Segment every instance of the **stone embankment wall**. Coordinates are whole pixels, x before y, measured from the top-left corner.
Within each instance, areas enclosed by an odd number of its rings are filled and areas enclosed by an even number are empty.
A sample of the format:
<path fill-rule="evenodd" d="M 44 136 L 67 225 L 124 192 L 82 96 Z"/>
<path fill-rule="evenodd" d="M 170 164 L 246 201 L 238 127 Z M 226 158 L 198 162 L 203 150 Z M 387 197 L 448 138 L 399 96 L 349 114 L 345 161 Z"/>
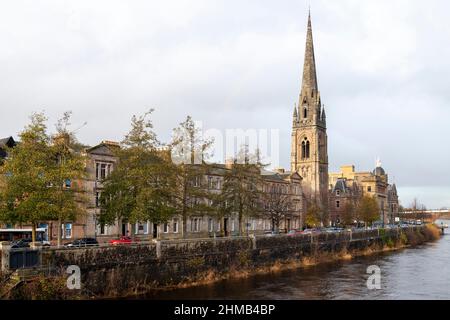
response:
<path fill-rule="evenodd" d="M 156 243 L 76 249 L 58 249 L 42 250 L 42 271 L 47 270 L 45 279 L 59 279 L 59 287 L 63 287 L 61 280 L 67 278 L 66 270 L 69 265 L 79 266 L 81 271 L 81 290 L 63 293 L 84 298 L 89 297 L 119 297 L 147 292 L 148 290 L 206 283 L 230 277 L 240 277 L 267 272 L 286 267 L 296 267 L 328 261 L 332 261 L 355 255 L 364 254 L 418 244 L 437 238 L 435 230 L 429 226 L 403 229 L 371 230 L 355 233 L 325 233 L 313 235 L 262 237 L 252 237 L 194 240 L 160 241 Z"/>

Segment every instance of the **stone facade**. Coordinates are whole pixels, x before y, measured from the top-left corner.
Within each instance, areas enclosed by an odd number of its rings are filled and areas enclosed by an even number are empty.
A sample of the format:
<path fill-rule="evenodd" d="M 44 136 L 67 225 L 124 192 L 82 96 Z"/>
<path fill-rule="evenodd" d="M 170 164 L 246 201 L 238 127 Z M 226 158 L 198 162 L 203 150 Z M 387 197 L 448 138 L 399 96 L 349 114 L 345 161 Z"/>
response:
<path fill-rule="evenodd" d="M 381 163 L 378 163 L 376 168 L 371 172 L 356 172 L 353 165 L 341 167 L 341 171 L 337 173 L 329 173 L 329 179 L 330 183 L 329 187 L 330 197 L 329 205 L 330 213 L 330 218 L 333 217 L 331 222 L 337 222 L 340 218 L 340 214 L 348 201 L 353 200 L 367 194 L 376 198 L 380 209 L 380 221 L 384 221 L 384 223 L 394 223 L 395 217 L 398 213 L 399 201 L 396 186 L 395 184 L 389 184 L 388 177 L 385 171 L 381 166 Z"/>
<path fill-rule="evenodd" d="M 328 161 L 326 119 L 325 111 L 321 101 L 320 93 L 318 89 L 312 32 L 311 19 L 309 15 L 308 22 L 308 27 L 304 63 L 302 85 L 298 105 L 295 106 L 293 116 L 293 125 L 291 149 L 291 171 L 299 173 L 303 179 L 304 192 L 308 198 L 314 199 L 324 208 L 328 202 Z"/>
<path fill-rule="evenodd" d="M 92 169 L 99 163 L 111 163 L 111 171 L 117 161 L 108 153 L 108 149 L 102 144 L 89 150 L 88 155 L 89 156 L 87 171 L 91 173 L 85 183 L 87 192 L 91 201 L 87 208 L 86 228 L 87 232 L 85 236 L 96 237 L 99 242 L 105 242 L 118 236 L 125 235 L 133 236 L 140 240 L 163 239 L 183 239 L 183 220 L 181 216 L 176 215 L 163 224 L 156 224 L 151 221 L 132 223 L 118 221 L 115 225 L 99 226 L 96 218 L 101 211 L 96 200 L 97 194 L 101 193 L 102 187 L 101 179 L 94 179 L 96 171 Z M 291 205 L 290 211 L 280 225 L 280 229 L 286 232 L 290 230 L 302 228 L 303 199 L 302 178 L 296 173 L 291 173 L 280 170 L 276 172 L 265 171 L 261 172 L 263 182 L 259 190 L 265 193 L 281 193 L 289 198 Z M 219 218 L 199 213 L 193 214 L 187 219 L 186 238 L 205 238 L 219 236 L 238 236 L 238 219 L 237 214 Z M 225 165 L 219 164 L 211 164 L 211 170 L 202 177 L 196 184 L 207 189 L 209 193 L 216 194 L 221 192 L 224 182 L 224 175 L 229 168 Z M 246 217 L 242 229 L 244 234 L 261 234 L 272 229 L 272 221 L 263 215 L 255 217 Z"/>

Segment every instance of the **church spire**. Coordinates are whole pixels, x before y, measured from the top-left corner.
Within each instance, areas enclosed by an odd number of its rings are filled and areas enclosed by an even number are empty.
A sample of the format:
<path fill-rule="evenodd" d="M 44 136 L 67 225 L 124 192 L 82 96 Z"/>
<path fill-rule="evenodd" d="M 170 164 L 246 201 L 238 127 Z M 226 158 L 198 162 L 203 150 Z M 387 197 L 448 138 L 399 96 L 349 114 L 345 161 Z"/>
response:
<path fill-rule="evenodd" d="M 326 122 L 326 118 L 325 105 L 323 105 L 322 108 L 321 116 L 322 118 L 321 120 L 324 122 Z"/>
<path fill-rule="evenodd" d="M 308 19 L 307 34 L 306 43 L 304 63 L 303 71 L 302 88 L 302 94 L 310 93 L 312 91 L 317 92 L 318 90 L 316 70 L 313 40 L 311 19 L 311 15 L 309 12 Z"/>

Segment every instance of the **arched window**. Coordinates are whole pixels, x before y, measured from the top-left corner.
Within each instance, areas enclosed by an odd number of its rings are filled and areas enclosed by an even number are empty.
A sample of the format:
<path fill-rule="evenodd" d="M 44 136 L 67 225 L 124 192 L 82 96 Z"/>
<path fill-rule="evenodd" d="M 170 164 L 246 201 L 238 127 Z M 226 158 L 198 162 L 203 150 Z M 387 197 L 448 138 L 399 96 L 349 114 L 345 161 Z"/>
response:
<path fill-rule="evenodd" d="M 304 140 L 302 143 L 301 158 L 304 159 L 305 159 L 306 155 L 306 143 Z"/>
<path fill-rule="evenodd" d="M 306 137 L 303 142 L 302 140 L 302 146 L 301 155 L 302 159 L 309 159 L 310 157 L 310 142 L 309 142 Z"/>
<path fill-rule="evenodd" d="M 308 112 L 306 107 L 304 107 L 303 112 L 303 118 L 305 118 L 306 119 L 308 115 Z"/>
<path fill-rule="evenodd" d="M 310 157 L 310 143 L 308 140 L 306 143 L 306 158 L 309 159 Z"/>

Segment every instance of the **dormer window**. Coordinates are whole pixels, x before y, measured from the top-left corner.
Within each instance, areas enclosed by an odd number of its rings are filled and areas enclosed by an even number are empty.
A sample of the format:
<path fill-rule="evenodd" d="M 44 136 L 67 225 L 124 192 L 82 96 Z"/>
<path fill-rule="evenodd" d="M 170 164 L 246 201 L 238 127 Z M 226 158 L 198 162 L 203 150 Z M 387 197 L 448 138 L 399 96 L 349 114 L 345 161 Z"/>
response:
<path fill-rule="evenodd" d="M 336 193 L 337 196 L 340 196 L 340 190 L 337 190 Z"/>

